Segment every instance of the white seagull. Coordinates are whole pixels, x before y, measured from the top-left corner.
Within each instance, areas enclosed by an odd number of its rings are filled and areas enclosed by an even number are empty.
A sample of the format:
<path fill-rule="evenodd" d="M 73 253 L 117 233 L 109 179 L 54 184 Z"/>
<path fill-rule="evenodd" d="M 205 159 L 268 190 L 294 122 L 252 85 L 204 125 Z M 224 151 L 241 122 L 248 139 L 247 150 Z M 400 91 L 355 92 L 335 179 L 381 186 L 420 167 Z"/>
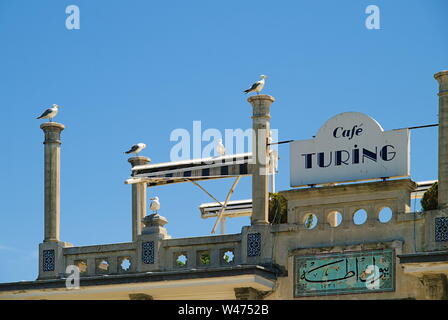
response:
<path fill-rule="evenodd" d="M 53 104 L 52 107 L 47 109 L 38 117 L 35 119 L 49 119 L 49 122 L 51 122 L 52 118 L 56 116 L 57 115 L 59 106 L 57 104 Z"/>
<path fill-rule="evenodd" d="M 157 212 L 160 208 L 160 204 L 159 199 L 157 196 L 149 199 L 152 200 L 150 204 L 150 209 L 157 214 Z"/>
<path fill-rule="evenodd" d="M 129 154 L 133 153 L 136 154 L 143 150 L 145 147 L 146 149 L 146 144 L 142 143 L 138 143 L 138 144 L 132 146 L 128 151 L 124 152 L 125 154 Z"/>
<path fill-rule="evenodd" d="M 252 92 L 257 92 L 258 95 L 261 90 L 262 90 L 265 84 L 265 79 L 268 77 L 265 75 L 260 75 L 261 80 L 258 81 L 253 84 L 252 84 L 251 88 L 248 89 L 244 91 L 246 94 Z"/>
<path fill-rule="evenodd" d="M 216 146 L 216 150 L 219 155 L 222 156 L 225 154 L 225 147 L 222 143 L 222 139 L 219 139 L 217 144 Z"/>

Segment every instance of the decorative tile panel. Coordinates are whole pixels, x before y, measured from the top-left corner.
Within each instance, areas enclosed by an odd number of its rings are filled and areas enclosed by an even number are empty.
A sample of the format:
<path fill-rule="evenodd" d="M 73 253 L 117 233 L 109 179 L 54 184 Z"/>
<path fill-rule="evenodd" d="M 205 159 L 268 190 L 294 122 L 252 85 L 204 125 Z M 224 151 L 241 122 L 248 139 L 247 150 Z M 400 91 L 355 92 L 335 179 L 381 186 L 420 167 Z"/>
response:
<path fill-rule="evenodd" d="M 251 233 L 247 235 L 247 256 L 249 257 L 260 256 L 261 252 L 261 234 L 259 233 Z"/>
<path fill-rule="evenodd" d="M 299 255 L 295 256 L 295 283 L 294 294 L 296 297 L 307 296 L 330 295 L 364 293 L 374 293 L 388 291 L 395 291 L 395 252 L 391 249 L 385 249 L 381 250 L 361 251 L 342 253 L 317 254 L 304 256 Z"/>
<path fill-rule="evenodd" d="M 53 271 L 55 270 L 55 250 L 43 250 L 43 270 L 44 272 Z"/>
<path fill-rule="evenodd" d="M 154 241 L 148 241 L 142 243 L 142 262 L 145 264 L 154 264 Z"/>
<path fill-rule="evenodd" d="M 441 242 L 448 241 L 448 217 L 438 217 L 436 218 L 435 219 L 435 241 L 437 242 Z"/>

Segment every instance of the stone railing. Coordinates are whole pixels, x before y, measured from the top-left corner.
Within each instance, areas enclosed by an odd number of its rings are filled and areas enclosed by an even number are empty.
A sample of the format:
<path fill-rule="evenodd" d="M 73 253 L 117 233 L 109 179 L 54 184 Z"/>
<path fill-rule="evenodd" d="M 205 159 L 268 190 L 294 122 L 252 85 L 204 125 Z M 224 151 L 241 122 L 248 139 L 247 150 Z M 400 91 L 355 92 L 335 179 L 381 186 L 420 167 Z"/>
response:
<path fill-rule="evenodd" d="M 145 272 L 145 262 L 155 266 L 154 271 L 163 271 L 220 267 L 230 267 L 241 263 L 241 234 L 224 235 L 187 238 L 171 239 L 161 239 L 159 246 L 154 246 L 154 242 L 140 241 L 128 243 L 111 244 L 75 247 L 68 247 L 63 249 L 63 257 L 65 268 L 72 265 L 78 267 L 81 276 L 93 276 Z M 151 251 L 150 257 L 144 252 L 149 242 Z M 138 247 L 142 247 L 140 254 Z M 156 260 L 158 264 L 153 264 Z"/>
<path fill-rule="evenodd" d="M 332 226 L 332 220 L 325 220 L 328 216 L 327 210 L 315 210 L 320 220 L 314 228 L 308 228 L 303 224 L 307 221 L 274 225 L 244 227 L 241 233 L 235 234 L 172 239 L 164 233 L 141 234 L 135 242 L 75 247 L 68 245 L 52 248 L 42 248 L 41 263 L 45 269 L 45 278 L 57 278 L 65 273 L 67 266 L 73 265 L 78 267 L 81 277 L 165 271 L 177 271 L 207 268 L 223 268 L 246 264 L 261 264 L 270 262 L 273 250 L 270 244 L 282 234 L 288 237 L 293 233 L 300 238 L 301 245 L 309 247 L 363 242 L 367 239 L 375 239 L 379 241 L 390 241 L 400 239 L 404 242 L 404 250 L 409 253 L 416 252 L 446 250 L 448 246 L 448 209 L 428 211 L 422 213 L 406 212 L 393 212 L 390 221 L 380 222 L 377 215 L 360 225 L 355 225 L 347 219 L 338 226 Z M 372 214 L 372 207 L 366 207 L 367 215 Z M 373 210 L 378 214 L 380 206 Z M 47 258 L 48 251 L 52 255 Z"/>
<path fill-rule="evenodd" d="M 165 218 L 155 213 L 144 218 L 145 227 L 134 242 L 76 247 L 69 243 L 63 242 L 55 242 L 41 243 L 39 249 L 40 253 L 39 258 L 40 270 L 39 279 L 52 279 L 67 276 L 72 270 L 67 271 L 69 266 L 75 266 L 79 268 L 80 276 L 85 277 L 108 275 L 117 275 L 127 273 L 139 273 L 169 271 L 197 270 L 211 268 L 231 268 L 238 265 L 253 265 L 271 262 L 272 250 L 268 244 L 272 241 L 270 225 L 252 226 L 247 226 L 243 228 L 241 233 L 235 234 L 220 235 L 173 239 L 168 234 L 164 226 L 167 222 Z"/>
<path fill-rule="evenodd" d="M 111 244 L 88 246 L 64 248 L 63 253 L 66 267 L 71 265 L 78 266 L 81 276 L 88 276 L 110 274 L 116 274 L 136 272 L 137 270 L 137 252 L 135 243 L 120 243 L 118 244 Z"/>
<path fill-rule="evenodd" d="M 177 270 L 185 268 L 189 269 L 217 267 L 223 267 L 241 264 L 241 234 L 231 234 L 229 235 L 211 236 L 175 239 L 166 239 L 162 241 L 159 251 L 160 262 L 160 268 L 164 270 Z"/>

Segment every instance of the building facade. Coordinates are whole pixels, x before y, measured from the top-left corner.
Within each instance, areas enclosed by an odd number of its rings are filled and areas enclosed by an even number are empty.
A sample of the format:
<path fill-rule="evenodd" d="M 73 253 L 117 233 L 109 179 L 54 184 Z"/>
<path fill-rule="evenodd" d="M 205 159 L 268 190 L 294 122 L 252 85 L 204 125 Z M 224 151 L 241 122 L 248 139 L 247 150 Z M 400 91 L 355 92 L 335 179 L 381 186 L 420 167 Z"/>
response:
<path fill-rule="evenodd" d="M 60 151 L 62 124 L 49 122 L 41 125 L 45 138 L 45 225 L 44 240 L 39 246 L 39 276 L 35 281 L 0 284 L 0 299 L 246 299 L 447 299 L 448 251 L 448 70 L 434 75 L 439 85 L 439 120 L 438 209 L 413 213 L 411 201 L 419 197 L 428 188 L 428 183 L 419 183 L 406 178 L 344 184 L 331 184 L 292 189 L 280 192 L 287 202 L 287 218 L 285 223 L 269 223 L 269 153 L 270 108 L 275 99 L 268 95 L 257 95 L 247 99 L 253 108 L 254 145 L 258 151 L 256 155 L 248 154 L 224 156 L 211 163 L 202 159 L 181 163 L 151 164 L 147 157 L 134 157 L 129 159 L 132 169 L 131 177 L 126 182 L 132 187 L 132 242 L 78 247 L 60 240 L 59 231 L 60 203 Z M 174 239 L 169 236 L 168 219 L 158 214 L 147 214 L 147 188 L 164 184 L 222 178 L 235 178 L 235 186 L 240 176 L 252 176 L 252 202 L 251 225 L 242 228 L 241 233 Z M 67 286 L 78 272 L 80 276 L 79 287 Z M 220 217 L 224 214 L 233 188 L 222 205 Z M 360 212 L 365 214 L 363 224 L 352 218 Z M 383 219 L 382 212 L 389 212 L 388 219 Z"/>

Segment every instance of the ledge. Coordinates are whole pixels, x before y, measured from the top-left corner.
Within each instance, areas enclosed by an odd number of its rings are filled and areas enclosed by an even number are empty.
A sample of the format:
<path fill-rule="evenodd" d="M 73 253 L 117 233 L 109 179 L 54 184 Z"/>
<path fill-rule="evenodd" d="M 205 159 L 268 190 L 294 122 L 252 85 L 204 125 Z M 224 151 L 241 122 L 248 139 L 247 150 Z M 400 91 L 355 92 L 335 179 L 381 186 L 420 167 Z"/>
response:
<path fill-rule="evenodd" d="M 412 263 L 438 262 L 443 262 L 448 261 L 448 251 L 444 250 L 445 251 L 439 251 L 425 252 L 412 254 L 408 254 L 398 255 L 401 264 Z"/>
<path fill-rule="evenodd" d="M 188 269 L 176 271 L 150 272 L 134 274 L 114 275 L 83 277 L 80 283 L 81 287 L 124 284 L 153 282 L 162 281 L 172 281 L 224 277 L 246 275 L 255 275 L 271 281 L 277 280 L 276 271 L 259 265 L 239 265 L 231 267 L 221 268 L 197 269 Z M 4 283 L 0 284 L 0 299 L 2 291 L 4 293 L 12 291 L 37 290 L 58 289 L 66 289 L 65 278 L 60 279 L 28 281 L 24 282 Z"/>
<path fill-rule="evenodd" d="M 278 192 L 281 194 L 288 200 L 293 200 L 306 199 L 318 197 L 334 197 L 351 194 L 369 194 L 373 192 L 381 192 L 405 190 L 412 191 L 417 187 L 416 183 L 410 179 L 399 179 L 395 180 L 390 180 L 351 184 L 344 184 L 333 186 L 328 186 L 301 188 L 296 188 Z"/>
<path fill-rule="evenodd" d="M 101 253 L 117 251 L 136 250 L 135 243 L 126 243 L 106 244 L 98 245 L 84 246 L 64 248 L 64 255 L 87 254 L 97 254 Z"/>

